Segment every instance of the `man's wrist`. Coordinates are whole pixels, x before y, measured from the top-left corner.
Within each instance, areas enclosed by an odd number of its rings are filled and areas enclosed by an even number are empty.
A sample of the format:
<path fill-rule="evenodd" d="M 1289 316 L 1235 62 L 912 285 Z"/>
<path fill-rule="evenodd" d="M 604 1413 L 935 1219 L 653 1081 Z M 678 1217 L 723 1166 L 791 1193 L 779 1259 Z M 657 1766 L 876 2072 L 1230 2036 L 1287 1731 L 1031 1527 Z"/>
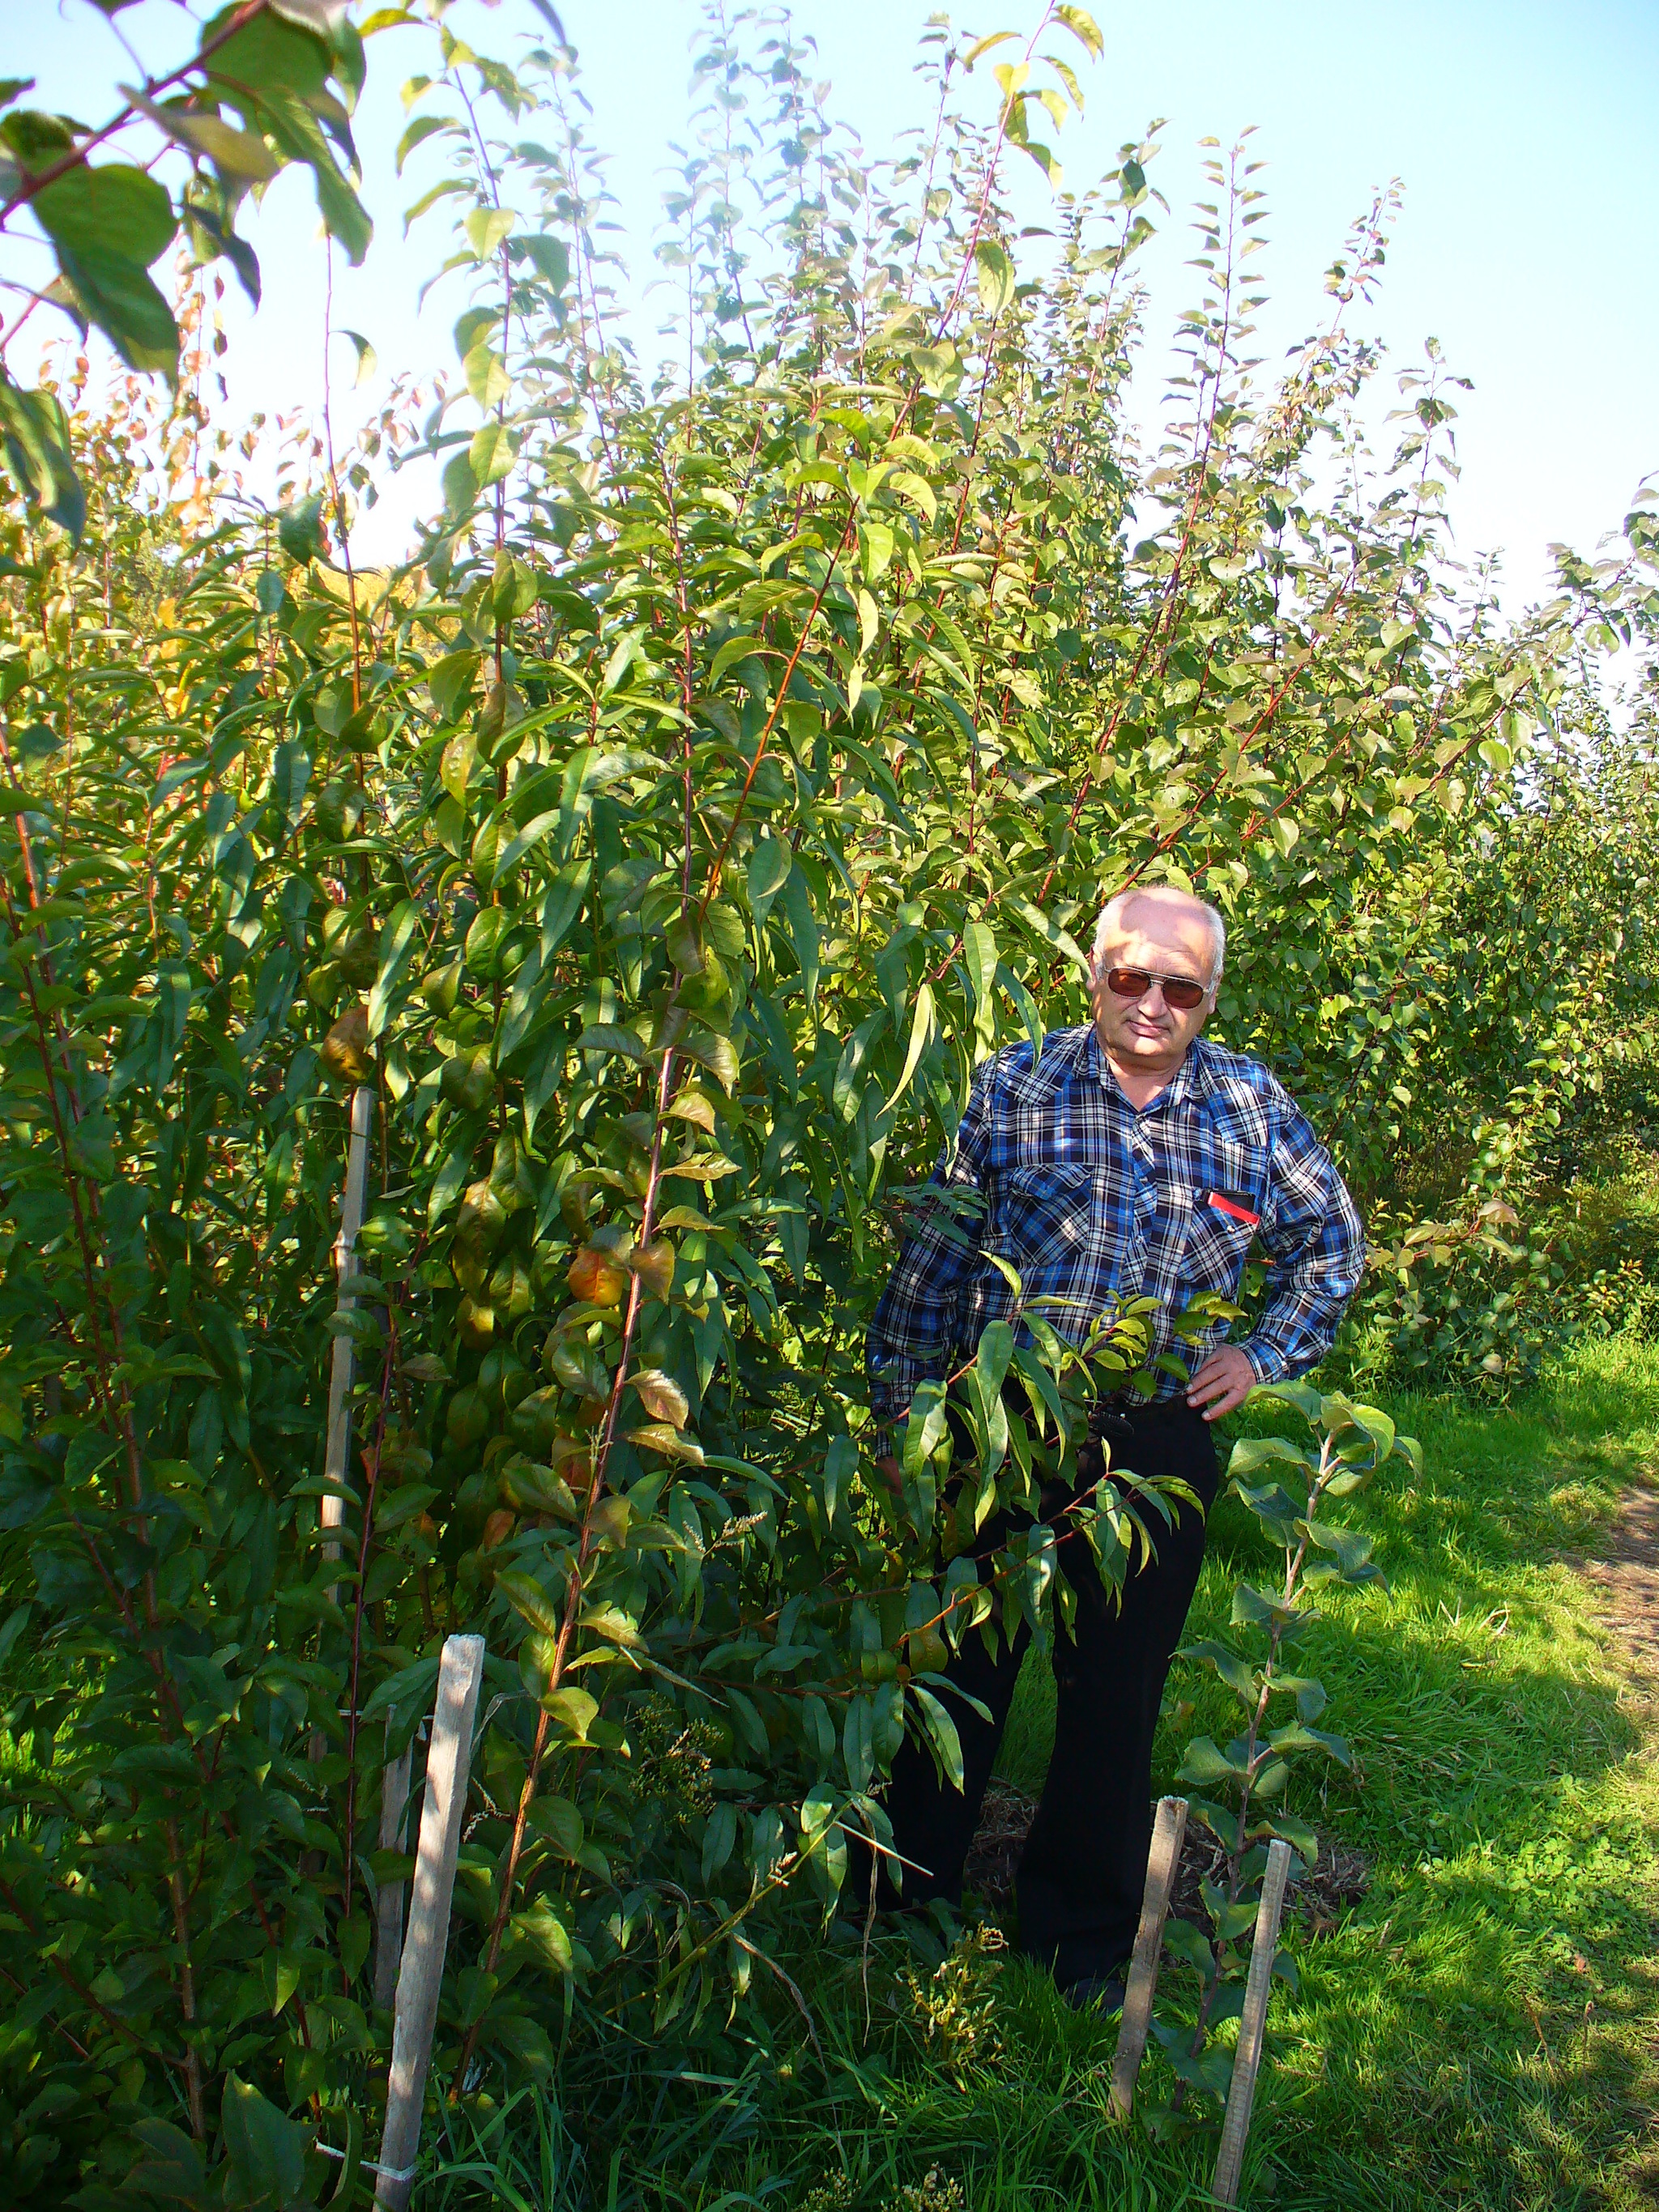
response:
<path fill-rule="evenodd" d="M 1237 1346 L 1249 1363 L 1260 1385 L 1276 1381 L 1283 1372 L 1285 1363 L 1276 1349 L 1257 1340 L 1251 1339 Z"/>

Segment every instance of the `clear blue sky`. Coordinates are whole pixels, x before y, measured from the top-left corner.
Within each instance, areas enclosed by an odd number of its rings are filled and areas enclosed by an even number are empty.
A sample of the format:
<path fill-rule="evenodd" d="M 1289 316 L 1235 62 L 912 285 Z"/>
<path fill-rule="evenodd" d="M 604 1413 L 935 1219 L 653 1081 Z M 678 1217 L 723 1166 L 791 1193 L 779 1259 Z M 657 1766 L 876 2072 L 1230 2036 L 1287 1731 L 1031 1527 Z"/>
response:
<path fill-rule="evenodd" d="M 1413 362 L 1431 333 L 1476 389 L 1462 398 L 1461 481 L 1452 508 L 1463 550 L 1504 548 L 1512 598 L 1541 589 L 1550 539 L 1592 547 L 1659 458 L 1659 3 L 1645 0 L 1164 0 L 1155 8 L 1097 7 L 1106 58 L 1083 74 L 1089 112 L 1057 142 L 1069 185 L 1086 185 L 1153 114 L 1170 118 L 1155 175 L 1171 214 L 1146 263 L 1153 365 L 1191 289 L 1184 216 L 1200 186 L 1198 139 L 1254 125 L 1273 212 L 1262 267 L 1275 300 L 1262 320 L 1269 355 L 1302 334 L 1319 314 L 1321 275 L 1375 185 L 1399 174 L 1407 188 L 1383 289 L 1368 318 L 1395 368 Z M 559 0 L 634 244 L 634 268 L 646 275 L 666 142 L 684 134 L 693 0 Z M 447 333 L 456 305 L 441 295 L 417 317 L 415 294 L 435 260 L 441 231 L 403 243 L 401 213 L 413 190 L 392 174 L 392 149 L 404 122 L 396 88 L 415 63 L 416 33 L 396 32 L 374 39 L 359 135 L 377 238 L 366 268 L 342 279 L 336 318 L 366 331 L 384 363 L 426 371 L 453 364 Z M 234 412 L 313 402 L 320 388 L 321 266 L 307 185 L 282 179 L 251 227 L 266 271 L 266 303 L 256 318 L 236 319 L 228 367 Z M 817 40 L 836 111 L 877 151 L 921 116 L 912 68 L 928 0 L 804 0 L 796 23 Z M 39 76 L 37 97 L 98 121 L 130 64 L 87 0 L 24 8 L 11 0 L 3 68 Z M 485 50 L 509 50 L 517 31 L 541 27 L 527 0 L 459 0 L 451 23 Z M 167 0 L 140 0 L 119 21 L 151 67 L 183 55 L 185 26 Z M 977 32 L 1029 25 L 1035 0 L 1005 0 L 963 21 Z M 369 521 L 386 552 L 408 510 L 400 497 Z M 334 372 L 349 387 L 351 349 L 340 346 Z M 338 397 L 343 413 L 374 392 Z"/>

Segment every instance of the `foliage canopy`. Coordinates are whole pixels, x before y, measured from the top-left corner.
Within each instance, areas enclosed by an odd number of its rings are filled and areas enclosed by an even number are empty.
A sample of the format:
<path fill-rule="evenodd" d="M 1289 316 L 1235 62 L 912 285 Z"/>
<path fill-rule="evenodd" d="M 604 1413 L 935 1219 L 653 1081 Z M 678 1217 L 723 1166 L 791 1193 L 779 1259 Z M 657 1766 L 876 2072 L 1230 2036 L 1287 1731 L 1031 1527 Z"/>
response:
<path fill-rule="evenodd" d="M 445 503 L 414 565 L 358 574 L 337 471 L 278 516 L 182 535 L 140 489 L 139 441 L 70 382 L 5 393 L 13 500 L 4 518 L 0 1147 L 0 1541 L 15 1686 L 0 1860 L 15 2180 L 82 2202 L 304 2202 L 374 2111 L 389 2022 L 373 1996 L 374 1893 L 409 1866 L 380 1826 L 382 1775 L 428 1707 L 443 1634 L 478 1628 L 492 1655 L 438 2073 L 469 2094 L 550 2068 L 568 2035 L 713 2038 L 770 1971 L 783 1899 L 835 1906 L 851 1836 L 886 1833 L 877 1783 L 907 1727 L 956 1765 L 945 1648 L 1013 1607 L 1049 1632 L 1069 1594 L 1037 1479 L 1065 1459 L 1097 1376 L 1137 1363 L 1133 1309 L 1084 1350 L 992 1331 L 951 1389 L 975 1441 L 975 1482 L 950 1490 L 943 1402 L 915 1410 L 900 1499 L 870 1479 L 862 1333 L 904 1217 L 988 1052 L 1085 1015 L 1083 944 L 1107 891 L 1153 876 L 1201 885 L 1234 931 L 1218 1029 L 1284 1073 L 1388 1230 L 1371 1334 L 1391 1357 L 1502 1387 L 1559 1283 L 1529 1205 L 1583 1100 L 1630 1058 L 1650 1007 L 1651 688 L 1615 699 L 1596 658 L 1652 636 L 1654 523 L 1638 505 L 1616 559 L 1564 562 L 1559 597 L 1511 621 L 1443 542 L 1454 382 L 1436 357 L 1405 376 L 1399 447 L 1379 464 L 1356 414 L 1377 357 L 1353 327 L 1381 270 L 1389 199 L 1366 211 L 1332 270 L 1322 328 L 1270 379 L 1251 356 L 1261 195 L 1244 147 L 1207 163 L 1195 306 L 1154 451 L 1127 416 L 1155 136 L 1075 194 L 1034 128 L 1065 118 L 1099 33 L 1079 9 L 1050 7 L 1029 42 L 927 40 L 933 117 L 900 159 L 866 167 L 830 122 L 786 21 L 706 29 L 701 137 L 669 201 L 661 258 L 684 296 L 675 362 L 643 374 L 614 301 L 601 179 L 557 42 L 498 63 L 434 25 L 404 150 L 443 165 L 420 205 L 453 219 L 459 380 L 421 430 Z M 176 205 L 15 108 L 2 130 L 76 308 L 141 369 L 172 366 L 172 309 L 137 327 L 76 225 L 95 200 L 127 302 L 178 227 L 246 272 L 228 224 L 260 161 L 308 161 L 327 223 L 356 255 L 367 242 L 343 117 L 362 41 L 279 6 L 237 10 L 247 80 L 208 56 L 131 105 L 195 163 Z M 1166 1504 L 1122 1473 L 1072 1516 L 1109 1574 L 1126 1573 Z M 369 1207 L 344 1275 L 330 1268 L 354 1094 L 372 1108 Z M 1033 261 L 1005 174 L 1011 148 L 1050 176 L 1054 235 Z M 347 1342 L 353 1457 L 327 1472 L 328 1374 Z M 994 1561 L 971 1539 L 995 1505 L 1032 1509 Z"/>

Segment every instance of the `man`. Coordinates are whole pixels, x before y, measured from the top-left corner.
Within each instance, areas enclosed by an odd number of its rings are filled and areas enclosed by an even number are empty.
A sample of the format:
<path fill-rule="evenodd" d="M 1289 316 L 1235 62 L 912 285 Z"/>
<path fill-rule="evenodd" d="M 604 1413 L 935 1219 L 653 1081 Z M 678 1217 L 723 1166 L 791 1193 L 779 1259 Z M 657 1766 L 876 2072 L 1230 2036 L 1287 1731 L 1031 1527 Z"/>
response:
<path fill-rule="evenodd" d="M 1302 1373 L 1327 1352 L 1364 1265 L 1363 1232 L 1351 1198 L 1303 1114 L 1264 1066 L 1200 1038 L 1222 975 L 1225 926 L 1213 908 L 1168 885 L 1121 892 L 1101 913 L 1091 962 L 1093 1024 L 1004 1050 L 984 1065 L 938 1184 L 980 1197 L 983 1209 L 965 1235 L 939 1210 L 906 1242 L 868 1334 L 867 1361 L 876 1417 L 890 1429 L 902 1424 L 915 1383 L 962 1364 L 987 1323 L 1012 1310 L 1013 1291 L 987 1250 L 1013 1263 L 1026 1295 L 1066 1298 L 1074 1340 L 1114 1297 L 1154 1297 L 1152 1353 L 1172 1349 L 1171 1322 L 1199 1291 L 1235 1296 L 1249 1246 L 1259 1235 L 1270 1262 L 1266 1309 L 1243 1343 L 1227 1344 L 1224 1320 L 1198 1346 L 1189 1382 L 1162 1376 L 1154 1399 L 1122 1399 L 1097 1411 L 1114 1461 L 1146 1478 L 1180 1476 L 1209 1509 L 1219 1479 L 1210 1424 L 1237 1408 L 1256 1384 Z M 1055 1633 L 1056 1727 L 1049 1772 L 1016 1881 L 1021 1948 L 1047 1963 L 1075 2003 L 1117 2002 L 1139 1915 L 1150 1841 L 1151 1753 L 1163 1686 L 1195 1588 L 1206 1542 L 1204 1517 L 1188 1507 L 1157 1539 L 1157 1561 L 1127 1579 L 1120 1606 L 1109 1599 L 1080 1541 L 1066 1545 L 1066 1572 L 1078 1596 L 1073 1631 Z M 989 1724 L 953 1699 L 966 1770 L 963 1792 L 939 1783 L 928 1754 L 908 1741 L 896 1761 L 888 1801 L 897 1851 L 928 1874 L 903 1875 L 904 1904 L 960 1896 L 963 1867 L 1028 1638 L 1023 1633 L 994 1661 L 970 1632 L 950 1678 L 991 1711 Z M 976 1549 L 988 1555 L 1005 1524 L 982 1528 Z"/>

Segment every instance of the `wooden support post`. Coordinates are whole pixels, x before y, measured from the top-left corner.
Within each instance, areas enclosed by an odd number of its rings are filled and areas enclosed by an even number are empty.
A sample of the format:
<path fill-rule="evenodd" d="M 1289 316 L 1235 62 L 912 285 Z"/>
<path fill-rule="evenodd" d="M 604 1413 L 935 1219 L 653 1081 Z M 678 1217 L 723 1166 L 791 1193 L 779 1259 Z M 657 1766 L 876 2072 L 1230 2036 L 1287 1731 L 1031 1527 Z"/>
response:
<path fill-rule="evenodd" d="M 1147 2040 L 1168 1908 L 1180 1863 L 1189 1803 L 1185 1799 L 1166 1796 L 1159 1800 L 1152 1842 L 1142 1908 L 1127 1979 L 1111 2084 L 1111 2097 L 1115 2117 L 1127 2120 L 1132 2108 L 1135 2083 Z"/>
<path fill-rule="evenodd" d="M 1276 1838 L 1269 1846 L 1267 1864 L 1259 1903 L 1240 2028 L 1212 2188 L 1214 2201 L 1227 2207 L 1236 2204 L 1263 2043 L 1273 1971 L 1291 1857 L 1290 1845 Z"/>
<path fill-rule="evenodd" d="M 343 1520 L 344 1500 L 337 1492 L 348 1477 L 351 1429 L 350 1400 L 355 1370 L 355 1353 L 350 1336 L 339 1333 L 333 1339 L 326 1435 L 325 1478 L 332 1489 L 322 1497 L 320 1519 L 324 1529 L 338 1529 Z M 333 1249 L 337 1285 L 355 1272 L 356 1240 L 363 1218 L 369 1140 L 376 1098 L 375 1090 L 367 1085 L 356 1088 L 352 1098 L 347 1165 L 340 1228 Z M 340 1558 L 340 1540 L 329 1537 L 323 1546 L 325 1558 L 332 1560 Z M 344 1315 L 356 1305 L 355 1297 L 342 1294 L 337 1297 L 337 1312 Z"/>
<path fill-rule="evenodd" d="M 401 1881 L 381 1883 L 377 1889 L 374 2000 L 376 2008 L 387 2008 L 394 2004 L 402 1947 L 404 1884 Z M 385 1764 L 378 1844 L 383 1852 L 400 1850 L 409 1792 L 412 1747 L 407 1747 L 398 1757 Z"/>
<path fill-rule="evenodd" d="M 443 1647 L 426 1770 L 425 1787 L 408 1924 L 397 1984 L 386 2116 L 380 2151 L 375 2202 L 392 2212 L 406 2212 L 419 2148 L 424 2092 L 446 1955 L 451 1904 L 469 1776 L 473 1729 L 483 1673 L 485 1644 L 479 1636 L 451 1636 Z"/>

